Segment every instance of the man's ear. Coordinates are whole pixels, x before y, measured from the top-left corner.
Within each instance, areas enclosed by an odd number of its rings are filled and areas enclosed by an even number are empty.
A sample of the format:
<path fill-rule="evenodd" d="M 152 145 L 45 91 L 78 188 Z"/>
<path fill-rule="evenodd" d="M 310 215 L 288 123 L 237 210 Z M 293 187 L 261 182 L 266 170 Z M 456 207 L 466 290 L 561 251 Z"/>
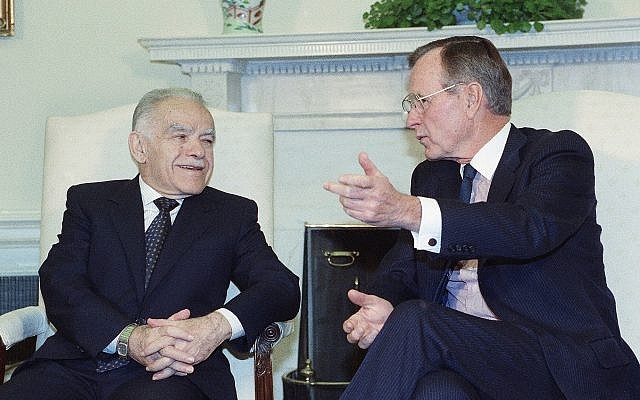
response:
<path fill-rule="evenodd" d="M 469 117 L 473 117 L 479 110 L 483 100 L 484 94 L 482 86 L 477 82 L 471 82 L 464 88 L 466 112 Z"/>
<path fill-rule="evenodd" d="M 143 164 L 147 161 L 146 143 L 142 134 L 135 131 L 132 131 L 129 135 L 128 141 L 130 153 L 133 159 L 139 164 Z"/>

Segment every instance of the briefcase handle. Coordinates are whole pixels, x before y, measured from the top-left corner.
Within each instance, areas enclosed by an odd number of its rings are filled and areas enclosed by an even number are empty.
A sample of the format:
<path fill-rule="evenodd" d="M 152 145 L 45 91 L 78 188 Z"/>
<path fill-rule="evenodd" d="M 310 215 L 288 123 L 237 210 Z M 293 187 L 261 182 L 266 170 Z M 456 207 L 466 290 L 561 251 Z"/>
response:
<path fill-rule="evenodd" d="M 347 268 L 353 265 L 356 259 L 359 255 L 359 251 L 324 251 L 323 253 L 326 258 L 328 263 L 332 266 L 338 268 Z"/>

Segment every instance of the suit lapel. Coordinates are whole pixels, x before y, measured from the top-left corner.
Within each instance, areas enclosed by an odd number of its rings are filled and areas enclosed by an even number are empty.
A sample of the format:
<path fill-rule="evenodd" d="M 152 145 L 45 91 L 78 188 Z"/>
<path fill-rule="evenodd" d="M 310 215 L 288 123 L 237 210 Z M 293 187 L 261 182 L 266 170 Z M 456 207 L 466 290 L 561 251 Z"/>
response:
<path fill-rule="evenodd" d="M 206 193 L 209 189 L 205 188 L 205 192 L 199 195 L 189 197 L 185 199 L 173 224 L 170 233 L 166 239 L 150 280 L 147 292 L 149 294 L 159 285 L 185 252 L 189 249 L 196 239 L 200 237 L 213 223 L 212 217 L 215 206 L 212 196 L 208 196 Z"/>
<path fill-rule="evenodd" d="M 512 125 L 509 134 L 502 156 L 494 174 L 488 195 L 487 202 L 500 202 L 505 201 L 511 190 L 515 181 L 516 176 L 515 172 L 521 162 L 520 155 L 520 149 L 526 144 L 526 136 L 518 129 Z"/>
<path fill-rule="evenodd" d="M 459 190 L 461 181 L 461 177 L 459 171 L 460 165 L 453 161 L 444 160 L 442 161 L 433 162 L 428 170 L 425 170 L 418 179 L 421 179 L 413 183 L 412 191 L 412 195 L 435 198 L 458 198 Z M 432 163 L 429 160 L 424 163 Z"/>
<path fill-rule="evenodd" d="M 462 179 L 460 175 L 460 165 L 457 163 L 452 163 L 452 167 L 447 171 L 446 177 L 440 177 L 438 185 L 439 186 L 437 194 L 439 193 L 438 197 L 455 199 L 459 198 L 460 187 Z"/>
<path fill-rule="evenodd" d="M 130 277 L 136 289 L 137 299 L 140 304 L 144 295 L 144 276 L 145 266 L 144 231 L 144 219 L 143 208 L 138 179 L 138 176 L 125 184 L 121 190 L 113 194 L 110 199 L 111 207 L 110 211 L 113 224 L 119 237 L 125 252 L 130 273 Z"/>

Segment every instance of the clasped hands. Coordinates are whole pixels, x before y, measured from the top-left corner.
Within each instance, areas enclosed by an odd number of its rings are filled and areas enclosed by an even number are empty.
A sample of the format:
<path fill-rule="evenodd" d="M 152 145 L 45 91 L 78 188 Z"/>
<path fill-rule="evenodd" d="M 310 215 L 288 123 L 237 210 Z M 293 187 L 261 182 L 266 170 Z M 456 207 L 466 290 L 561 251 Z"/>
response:
<path fill-rule="evenodd" d="M 154 373 L 151 379 L 158 380 L 167 378 L 173 375 L 184 376 L 194 371 L 194 366 L 207 359 L 220 344 L 231 336 L 231 326 L 224 316 L 216 312 L 198 318 L 191 318 L 189 309 L 184 309 L 165 319 L 148 319 L 147 324 L 135 328 L 129 339 L 129 352 L 132 359 L 146 367 L 147 371 Z"/>

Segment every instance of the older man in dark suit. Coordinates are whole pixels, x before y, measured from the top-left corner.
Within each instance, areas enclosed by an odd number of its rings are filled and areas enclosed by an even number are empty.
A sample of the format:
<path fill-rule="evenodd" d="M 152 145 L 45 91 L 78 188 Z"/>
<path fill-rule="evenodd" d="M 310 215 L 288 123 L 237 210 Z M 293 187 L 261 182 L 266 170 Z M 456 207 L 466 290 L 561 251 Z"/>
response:
<path fill-rule="evenodd" d="M 161 89 L 146 93 L 136 108 L 128 146 L 141 174 L 131 180 L 82 184 L 69 189 L 61 235 L 40 269 L 41 287 L 49 318 L 58 330 L 0 391 L 0 399 L 230 399 L 236 397 L 233 377 L 220 346 L 226 339 L 246 350 L 265 326 L 274 321 L 294 318 L 299 306 L 298 278 L 279 262 L 272 249 L 268 246 L 257 222 L 257 207 L 254 201 L 207 187 L 213 168 L 214 122 L 201 96 L 187 89 Z M 232 281 L 241 292 L 225 304 L 227 290 Z"/>
<path fill-rule="evenodd" d="M 475 37 L 455 37 L 428 43 L 410 55 L 409 93 L 403 101 L 408 126 L 425 148 L 426 159 L 414 170 L 410 195 L 398 193 L 365 153 L 358 158 L 366 175 L 346 175 L 324 187 L 338 194 L 347 214 L 371 224 L 405 228 L 382 264 L 383 272 L 369 294 L 350 291 L 347 296 L 361 308 L 343 324 L 348 340 L 370 350 L 344 395 L 343 399 L 637 399 L 640 371 L 636 357 L 620 335 L 613 296 L 606 285 L 596 207 L 592 154 L 586 142 L 577 133 L 518 128 L 508 123 L 511 110 L 511 77 L 496 48 L 486 39 Z"/>

